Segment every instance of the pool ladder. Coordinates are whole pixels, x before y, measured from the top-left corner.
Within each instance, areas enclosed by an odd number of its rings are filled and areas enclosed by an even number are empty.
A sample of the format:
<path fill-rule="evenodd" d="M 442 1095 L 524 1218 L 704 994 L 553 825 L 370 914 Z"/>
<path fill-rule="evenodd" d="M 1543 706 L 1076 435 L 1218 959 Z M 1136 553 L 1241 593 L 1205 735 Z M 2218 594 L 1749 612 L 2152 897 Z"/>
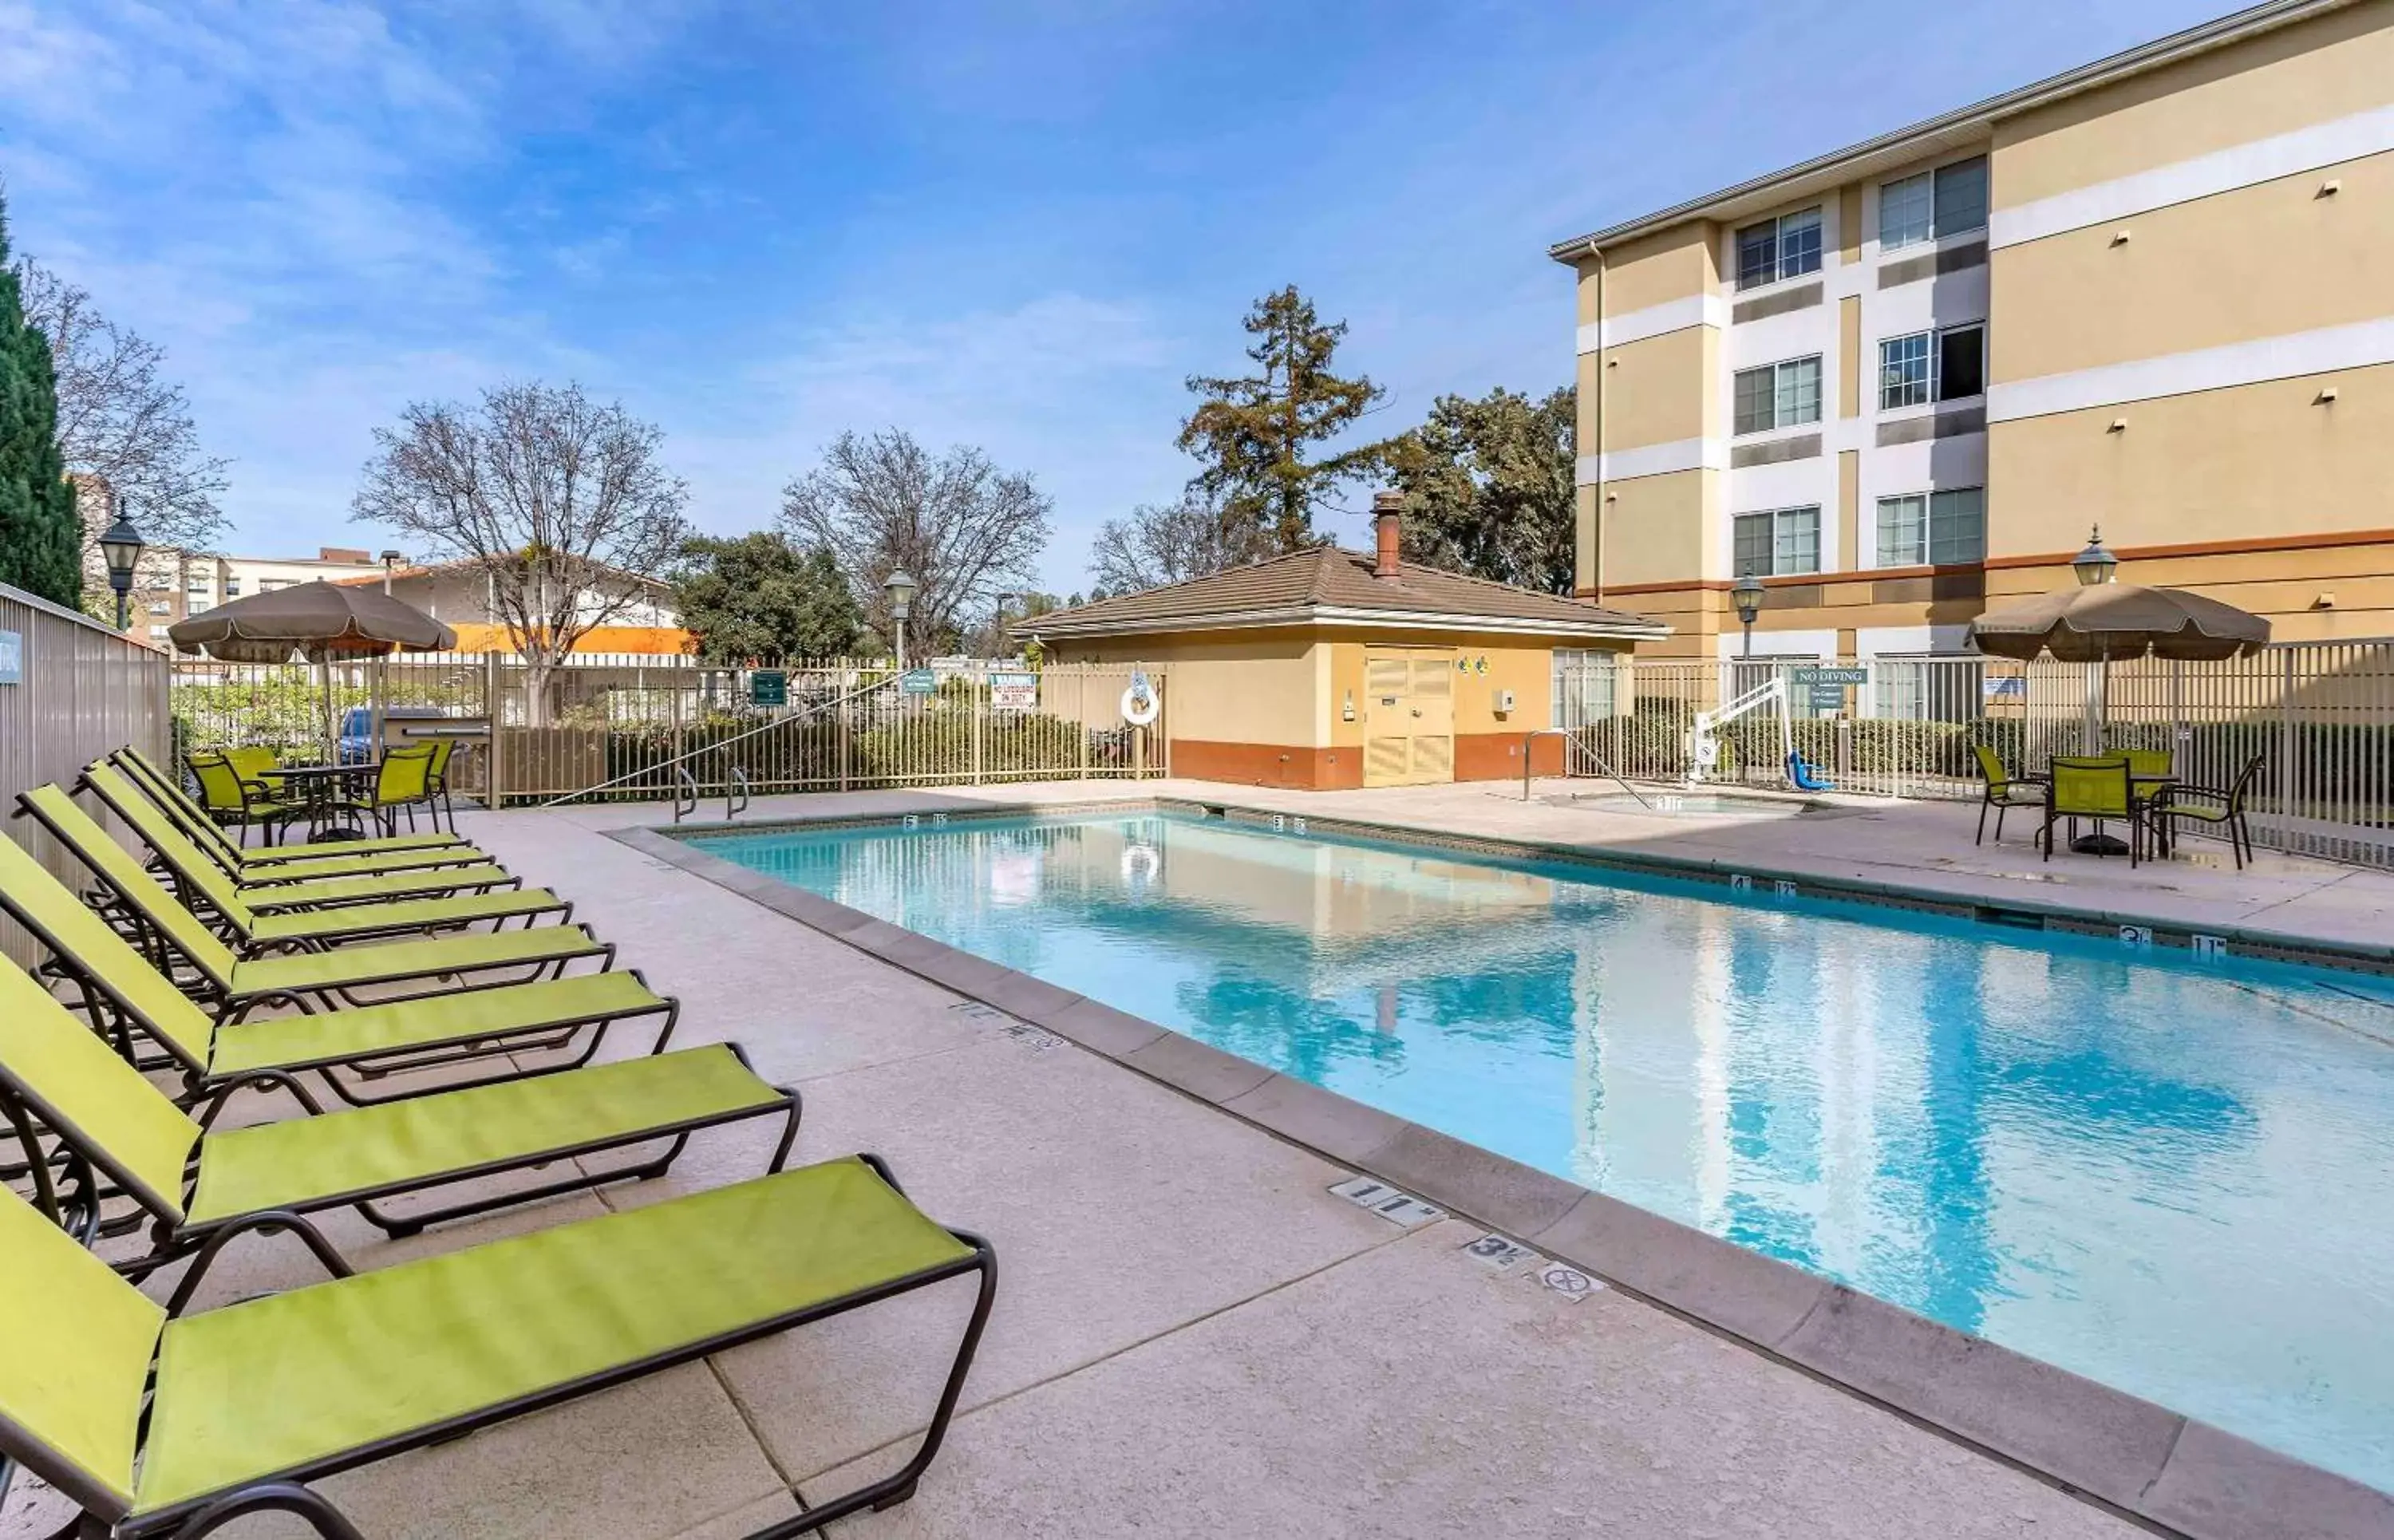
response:
<path fill-rule="evenodd" d="M 1571 729 L 1550 728 L 1525 732 L 1523 740 L 1523 801 L 1531 799 L 1532 773 L 1532 753 L 1534 742 L 1541 737 L 1559 737 L 1566 744 L 1564 771 L 1567 778 L 1572 772 L 1572 756 L 1575 752 L 1602 776 L 1613 780 L 1647 811 L 1655 810 L 1645 796 L 1591 749 Z"/>

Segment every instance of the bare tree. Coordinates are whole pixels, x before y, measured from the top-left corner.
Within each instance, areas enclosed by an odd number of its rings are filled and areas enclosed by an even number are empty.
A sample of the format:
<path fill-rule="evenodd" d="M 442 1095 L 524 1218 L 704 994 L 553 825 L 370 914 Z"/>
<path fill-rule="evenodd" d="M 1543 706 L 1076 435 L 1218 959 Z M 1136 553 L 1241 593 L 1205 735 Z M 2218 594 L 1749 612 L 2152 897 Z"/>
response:
<path fill-rule="evenodd" d="M 905 628 L 910 653 L 954 643 L 967 625 L 993 612 L 999 593 L 1029 586 L 1033 563 L 1047 541 L 1052 503 L 1028 474 L 1001 472 L 980 448 L 955 445 L 935 458 L 903 430 L 892 429 L 865 437 L 845 432 L 828 449 L 821 465 L 784 488 L 781 522 L 796 545 L 831 549 L 878 633 L 896 640 L 883 582 L 894 570 L 904 569 L 919 585 Z"/>
<path fill-rule="evenodd" d="M 548 677 L 590 628 L 607 624 L 645 595 L 643 580 L 663 577 L 686 536 L 687 487 L 658 463 L 663 432 L 614 404 L 598 405 L 572 382 L 560 388 L 532 382 L 486 390 L 475 408 L 453 403 L 410 403 L 398 428 L 376 428 L 377 455 L 367 464 L 352 509 L 358 519 L 399 530 L 419 541 L 422 559 L 456 562 L 486 576 L 494 621 L 504 626 L 529 666 L 528 716 L 533 726 L 546 723 Z"/>
<path fill-rule="evenodd" d="M 1106 520 L 1093 541 L 1089 572 L 1095 586 L 1117 596 L 1179 582 L 1261 560 L 1274 552 L 1272 537 L 1252 520 L 1229 515 L 1219 504 L 1200 493 L 1190 492 L 1178 504 L 1140 506 L 1125 518 Z"/>
<path fill-rule="evenodd" d="M 163 349 L 102 315 L 86 291 L 26 258 L 17 265 L 28 320 L 45 329 L 51 344 L 57 384 L 57 439 L 68 470 L 99 479 L 119 508 L 131 507 L 150 546 L 204 552 L 211 547 L 226 523 L 214 497 L 227 488 L 226 459 L 204 454 L 182 387 L 164 377 Z M 110 521 L 86 513 L 84 535 L 86 569 L 90 571 L 99 532 Z"/>

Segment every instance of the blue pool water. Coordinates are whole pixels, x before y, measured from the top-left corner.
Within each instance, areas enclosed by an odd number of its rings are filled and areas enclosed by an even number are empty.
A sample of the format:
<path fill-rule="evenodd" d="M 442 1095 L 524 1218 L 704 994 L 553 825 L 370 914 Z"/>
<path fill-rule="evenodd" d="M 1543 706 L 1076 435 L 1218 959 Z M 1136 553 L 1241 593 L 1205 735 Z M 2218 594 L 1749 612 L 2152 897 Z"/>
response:
<path fill-rule="evenodd" d="M 1282 835 L 1188 816 L 1147 815 L 708 837 L 708 851 L 1353 1097 L 2392 1491 L 2394 1469 L 2394 981 L 2361 975 L 2166 954 L 1854 905 L 1724 898 L 1716 888 L 1408 848 Z"/>

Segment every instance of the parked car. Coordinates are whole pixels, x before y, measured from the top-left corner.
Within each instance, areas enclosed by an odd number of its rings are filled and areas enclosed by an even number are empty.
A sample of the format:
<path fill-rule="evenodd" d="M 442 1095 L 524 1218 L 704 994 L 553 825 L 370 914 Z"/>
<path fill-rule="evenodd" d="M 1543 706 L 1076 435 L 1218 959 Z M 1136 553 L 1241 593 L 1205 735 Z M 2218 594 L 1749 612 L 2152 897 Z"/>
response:
<path fill-rule="evenodd" d="M 345 710 L 340 726 L 339 751 L 341 762 L 345 764 L 366 763 L 378 757 L 374 740 L 371 707 L 352 706 Z M 384 713 L 386 721 L 441 719 L 447 714 L 436 707 L 410 706 L 390 706 Z"/>

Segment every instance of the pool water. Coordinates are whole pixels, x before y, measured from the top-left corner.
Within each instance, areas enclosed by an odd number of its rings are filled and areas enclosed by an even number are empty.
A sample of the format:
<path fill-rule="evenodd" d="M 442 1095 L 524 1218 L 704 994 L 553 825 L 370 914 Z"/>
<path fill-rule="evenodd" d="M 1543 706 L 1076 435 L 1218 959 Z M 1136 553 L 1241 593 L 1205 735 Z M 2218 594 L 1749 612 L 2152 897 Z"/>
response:
<path fill-rule="evenodd" d="M 1829 902 L 1731 899 L 1709 886 L 1404 847 L 1295 836 L 1190 816 L 1143 815 L 705 837 L 708 851 L 1182 1032 L 1229 1051 L 1594 1188 L 2389 1491 L 2394 1481 L 2394 980 L 2285 965 L 2223 961 Z"/>

